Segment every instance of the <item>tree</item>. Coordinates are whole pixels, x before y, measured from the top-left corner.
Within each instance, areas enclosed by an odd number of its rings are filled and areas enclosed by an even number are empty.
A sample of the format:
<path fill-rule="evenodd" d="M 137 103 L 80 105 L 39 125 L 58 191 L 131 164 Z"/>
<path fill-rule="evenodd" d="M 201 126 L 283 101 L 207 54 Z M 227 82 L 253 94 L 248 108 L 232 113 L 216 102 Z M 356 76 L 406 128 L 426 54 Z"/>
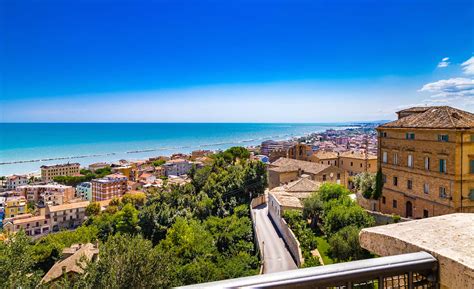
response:
<path fill-rule="evenodd" d="M 114 215 L 114 220 L 116 232 L 129 234 L 133 234 L 137 233 L 140 229 L 138 225 L 138 211 L 130 204 L 126 204 L 121 210 Z"/>
<path fill-rule="evenodd" d="M 323 202 L 327 202 L 333 199 L 338 199 L 351 194 L 351 192 L 341 185 L 333 183 L 326 183 L 322 184 L 318 191 L 320 200 Z"/>
<path fill-rule="evenodd" d="M 376 177 L 376 181 L 375 190 L 373 195 L 373 199 L 377 200 L 378 199 L 382 196 L 383 186 L 384 185 L 383 180 L 383 175 L 381 170 L 380 168 L 377 172 Z"/>
<path fill-rule="evenodd" d="M 362 194 L 363 198 L 370 199 L 374 197 L 376 190 L 376 176 L 377 175 L 366 172 L 365 172 L 355 176 L 354 180 L 354 184 L 357 191 Z"/>
<path fill-rule="evenodd" d="M 118 234 L 109 238 L 100 248 L 99 257 L 97 263 L 89 263 L 86 269 L 86 273 L 76 286 L 80 288 L 165 288 L 172 286 L 174 273 L 173 266 L 173 261 L 167 252 L 153 248 L 151 241 L 144 239 L 139 235 L 134 236 Z"/>
<path fill-rule="evenodd" d="M 311 219 L 311 227 L 315 228 L 317 225 L 323 209 L 323 204 L 322 200 L 321 200 L 318 192 L 313 192 L 311 196 L 303 201 L 304 208 L 303 209 L 303 217 L 306 219 Z"/>
<path fill-rule="evenodd" d="M 138 209 L 144 206 L 144 205 L 146 201 L 146 197 L 145 193 L 141 192 L 137 193 L 139 192 L 131 194 L 129 193 L 124 194 L 124 195 L 122 198 L 122 203 L 125 204 L 130 204 L 134 206 L 134 207 Z"/>
<path fill-rule="evenodd" d="M 2 288 L 34 288 L 40 279 L 40 272 L 34 269 L 34 264 L 33 253 L 29 238 L 26 235 L 22 229 L 21 231 L 13 235 L 10 235 L 6 242 L 0 242 L 0 279 Z"/>
<path fill-rule="evenodd" d="M 367 212 L 362 208 L 355 204 L 348 206 L 344 204 L 340 204 L 332 207 L 325 215 L 323 219 L 324 223 L 324 230 L 327 235 L 333 234 L 347 226 L 355 226 L 359 228 L 363 228 L 373 226 L 375 222 L 374 221 L 373 217 L 369 216 Z"/>
<path fill-rule="evenodd" d="M 101 208 L 100 204 L 97 202 L 92 202 L 86 207 L 85 214 L 88 216 L 96 216 L 100 214 Z"/>
<path fill-rule="evenodd" d="M 332 258 L 341 261 L 351 261 L 365 259 L 370 257 L 371 255 L 369 252 L 361 247 L 359 241 L 359 235 L 360 229 L 357 227 L 352 225 L 341 229 L 341 230 L 334 234 L 330 236 L 328 242 L 330 246 L 330 254 Z"/>

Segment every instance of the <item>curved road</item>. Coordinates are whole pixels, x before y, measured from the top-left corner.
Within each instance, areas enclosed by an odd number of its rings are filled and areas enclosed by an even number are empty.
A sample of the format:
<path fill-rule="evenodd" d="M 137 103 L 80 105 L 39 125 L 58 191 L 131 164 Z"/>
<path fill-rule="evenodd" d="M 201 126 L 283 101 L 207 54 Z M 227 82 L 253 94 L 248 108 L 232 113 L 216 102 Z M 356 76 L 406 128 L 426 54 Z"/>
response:
<path fill-rule="evenodd" d="M 283 240 L 279 235 L 268 215 L 268 209 L 266 203 L 251 210 L 255 217 L 258 239 L 260 243 L 260 248 L 263 248 L 264 258 L 264 268 L 263 273 L 269 273 L 297 269 L 297 267 L 290 253 L 287 249 Z"/>

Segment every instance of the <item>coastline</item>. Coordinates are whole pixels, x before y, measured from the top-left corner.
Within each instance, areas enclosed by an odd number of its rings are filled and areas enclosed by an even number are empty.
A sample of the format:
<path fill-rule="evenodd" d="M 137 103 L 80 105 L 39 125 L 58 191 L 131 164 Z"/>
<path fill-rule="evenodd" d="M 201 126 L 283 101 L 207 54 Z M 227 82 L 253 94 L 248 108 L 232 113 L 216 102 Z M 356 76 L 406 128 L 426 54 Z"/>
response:
<path fill-rule="evenodd" d="M 177 153 L 190 153 L 194 150 L 204 149 L 215 150 L 220 150 L 235 146 L 254 147 L 261 144 L 262 141 L 271 139 L 276 140 L 294 140 L 303 137 L 311 136 L 311 134 L 323 132 L 330 129 L 344 130 L 348 128 L 358 127 L 357 124 L 343 124 L 327 126 L 315 125 L 319 128 L 297 135 L 292 133 L 265 135 L 260 137 L 248 138 L 232 141 L 218 141 L 210 143 L 194 143 L 190 140 L 183 145 L 152 147 L 145 147 L 120 151 L 119 150 L 101 153 L 82 154 L 67 156 L 47 157 L 34 159 L 30 159 L 6 161 L 0 161 L 0 175 L 22 174 L 33 175 L 38 175 L 40 166 L 46 164 L 54 164 L 64 162 L 72 162 L 77 161 L 81 163 L 81 167 L 85 167 L 92 163 L 99 162 L 104 162 L 111 163 L 123 159 L 130 161 L 145 159 L 161 155 L 168 156 Z"/>

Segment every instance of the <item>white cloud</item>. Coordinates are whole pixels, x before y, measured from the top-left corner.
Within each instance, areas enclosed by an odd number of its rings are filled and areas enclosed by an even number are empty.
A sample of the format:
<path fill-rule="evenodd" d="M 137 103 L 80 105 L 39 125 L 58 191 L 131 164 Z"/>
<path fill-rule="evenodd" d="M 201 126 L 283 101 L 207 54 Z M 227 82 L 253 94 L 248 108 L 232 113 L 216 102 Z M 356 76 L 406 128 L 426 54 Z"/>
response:
<path fill-rule="evenodd" d="M 464 78 L 450 78 L 452 79 L 441 80 L 434 82 L 426 84 L 418 91 L 423 92 L 427 92 L 431 93 L 431 97 L 429 99 L 425 99 L 423 102 L 430 105 L 437 104 L 445 104 L 465 102 L 472 102 L 474 95 L 474 79 Z"/>
<path fill-rule="evenodd" d="M 449 66 L 450 62 L 448 61 L 449 59 L 449 57 L 444 57 L 446 58 L 443 58 L 441 62 L 438 63 L 437 67 L 439 68 L 443 68 Z"/>
<path fill-rule="evenodd" d="M 474 74 L 474 56 L 473 56 L 461 64 L 463 70 L 465 74 L 469 74 L 470 75 Z"/>

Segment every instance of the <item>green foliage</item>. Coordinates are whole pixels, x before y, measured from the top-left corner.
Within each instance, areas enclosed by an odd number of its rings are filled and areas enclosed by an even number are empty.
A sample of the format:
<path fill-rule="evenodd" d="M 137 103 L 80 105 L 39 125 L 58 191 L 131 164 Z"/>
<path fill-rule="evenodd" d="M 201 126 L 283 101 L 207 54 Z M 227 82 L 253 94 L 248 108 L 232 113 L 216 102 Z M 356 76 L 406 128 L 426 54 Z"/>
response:
<path fill-rule="evenodd" d="M 355 204 L 349 206 L 342 204 L 330 208 L 332 209 L 324 215 L 324 232 L 329 235 L 333 234 L 345 227 L 353 225 L 354 226 L 361 228 L 373 226 L 375 222 L 374 221 L 373 217 L 369 216 L 367 212 L 362 208 Z"/>
<path fill-rule="evenodd" d="M 351 194 L 351 192 L 347 189 L 344 186 L 333 183 L 324 183 L 319 189 L 318 191 L 319 197 L 322 202 L 327 202 L 333 199 L 338 199 L 342 198 Z"/>
<path fill-rule="evenodd" d="M 112 173 L 112 171 L 110 167 L 106 167 L 104 168 L 98 169 L 94 172 L 90 171 L 91 170 L 82 169 L 80 170 L 81 176 L 58 176 L 53 178 L 54 181 L 63 185 L 76 186 L 82 182 L 88 182 L 92 180 L 93 179 L 100 178 Z"/>
<path fill-rule="evenodd" d="M 144 205 L 146 201 L 146 197 L 145 193 L 135 193 L 133 194 L 127 193 L 123 195 L 122 199 L 122 203 L 125 204 L 130 204 L 136 208 L 138 209 L 144 206 Z"/>
<path fill-rule="evenodd" d="M 373 195 L 372 198 L 376 200 L 380 198 L 381 195 L 382 197 L 383 185 L 383 175 L 381 170 L 380 168 L 377 172 L 376 177 L 376 181 L 375 190 Z"/>
<path fill-rule="evenodd" d="M 118 234 L 109 238 L 100 248 L 99 258 L 97 262 L 88 264 L 86 272 L 76 286 L 80 288 L 162 288 L 171 287 L 173 280 L 173 261 L 167 252 L 153 248 L 151 241 L 145 239 L 139 235 L 134 236 Z"/>
<path fill-rule="evenodd" d="M 86 216 L 95 216 L 99 214 L 101 210 L 101 206 L 100 205 L 98 202 L 91 202 L 86 208 L 85 212 Z"/>
<path fill-rule="evenodd" d="M 392 216 L 394 224 L 395 223 L 396 223 L 400 222 L 401 218 L 399 215 L 393 214 Z"/>
<path fill-rule="evenodd" d="M 364 198 L 369 199 L 373 198 L 375 194 L 376 190 L 376 175 L 374 174 L 369 173 L 365 172 L 357 175 L 354 178 L 354 184 L 357 191 L 362 194 Z"/>
<path fill-rule="evenodd" d="M 33 257 L 33 251 L 29 239 L 23 231 L 20 232 L 12 236 L 10 236 L 8 240 L 4 242 L 0 242 L 0 288 L 34 288 L 39 281 L 41 276 L 39 271 L 35 270 L 34 266 L 35 264 Z"/>
<path fill-rule="evenodd" d="M 361 247 L 359 241 L 359 235 L 360 229 L 354 225 L 350 225 L 341 229 L 341 230 L 330 236 L 329 240 L 329 244 L 331 249 L 330 253 L 331 257 L 339 261 L 349 261 L 365 259 L 371 256 L 369 252 Z"/>
<path fill-rule="evenodd" d="M 154 167 L 157 167 L 162 165 L 166 163 L 166 161 L 164 160 L 155 160 L 157 161 L 153 161 L 152 164 Z"/>
<path fill-rule="evenodd" d="M 283 217 L 286 221 L 288 225 L 293 232 L 300 243 L 302 253 L 304 260 L 304 267 L 320 266 L 319 258 L 312 255 L 312 250 L 316 249 L 318 245 L 317 241 L 316 236 L 309 226 L 307 220 L 303 218 L 302 212 L 297 210 L 288 210 L 284 212 Z"/>

